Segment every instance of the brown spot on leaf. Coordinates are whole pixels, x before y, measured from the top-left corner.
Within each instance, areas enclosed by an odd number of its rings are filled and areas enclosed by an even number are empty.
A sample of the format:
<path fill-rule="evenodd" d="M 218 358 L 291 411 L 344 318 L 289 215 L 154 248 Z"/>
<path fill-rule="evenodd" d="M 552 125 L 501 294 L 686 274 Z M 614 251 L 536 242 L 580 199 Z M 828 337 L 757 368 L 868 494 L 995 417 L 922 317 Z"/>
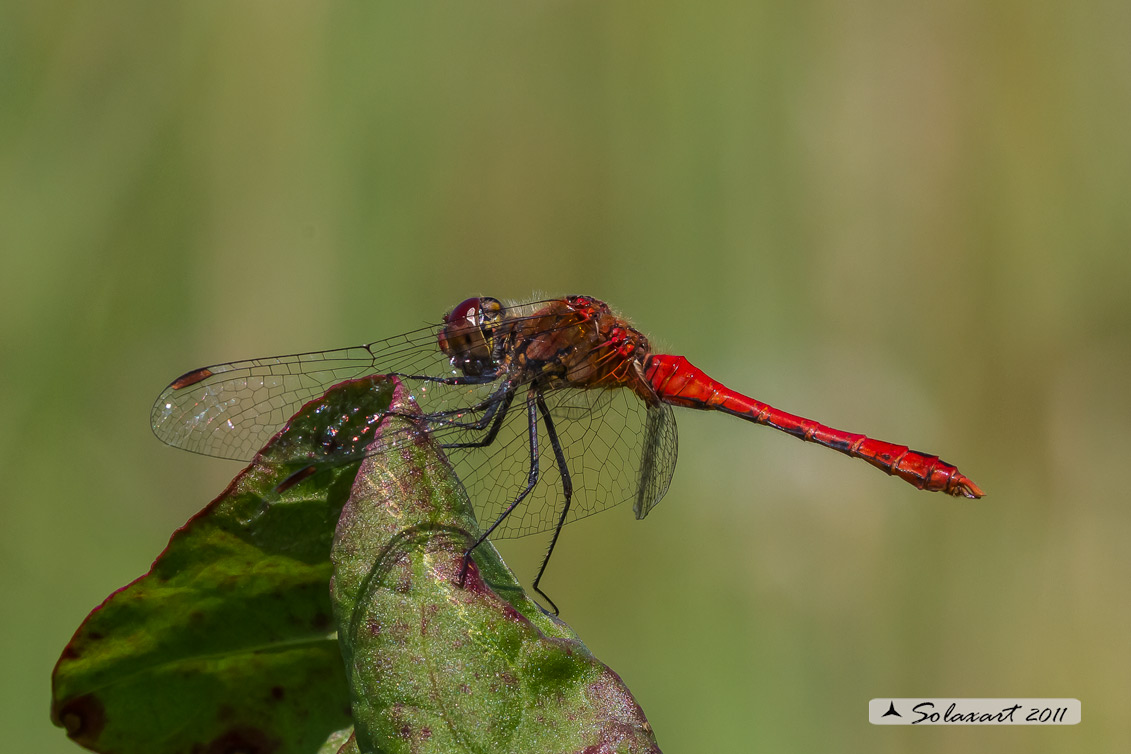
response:
<path fill-rule="evenodd" d="M 200 368 L 186 373 L 171 383 L 170 387 L 174 390 L 179 390 L 205 380 L 213 374 L 208 368 Z"/>
<path fill-rule="evenodd" d="M 605 723 L 599 732 L 600 737 L 598 743 L 585 748 L 578 754 L 614 754 L 621 751 L 629 750 L 659 754 L 660 751 L 654 740 L 651 730 L 646 721 L 642 725 L 609 720 Z"/>
<path fill-rule="evenodd" d="M 412 589 L 413 583 L 412 574 L 403 572 L 393 585 L 393 591 L 400 594 L 408 594 Z"/>
<path fill-rule="evenodd" d="M 97 741 L 106 724 L 105 709 L 101 701 L 92 694 L 86 694 L 70 700 L 64 704 L 60 710 L 58 717 L 70 738 L 80 744 L 89 748 Z"/>
<path fill-rule="evenodd" d="M 330 630 L 332 623 L 331 617 L 325 613 L 319 612 L 312 617 L 311 625 L 313 630 L 321 632 Z"/>
<path fill-rule="evenodd" d="M 282 700 L 285 696 L 285 691 L 283 687 L 277 685 L 272 687 L 270 691 L 271 697 L 275 700 Z"/>
<path fill-rule="evenodd" d="M 260 729 L 248 726 L 242 726 L 230 729 L 208 743 L 204 750 L 204 754 L 272 754 L 278 750 L 280 745 L 279 741 L 270 737 Z"/>

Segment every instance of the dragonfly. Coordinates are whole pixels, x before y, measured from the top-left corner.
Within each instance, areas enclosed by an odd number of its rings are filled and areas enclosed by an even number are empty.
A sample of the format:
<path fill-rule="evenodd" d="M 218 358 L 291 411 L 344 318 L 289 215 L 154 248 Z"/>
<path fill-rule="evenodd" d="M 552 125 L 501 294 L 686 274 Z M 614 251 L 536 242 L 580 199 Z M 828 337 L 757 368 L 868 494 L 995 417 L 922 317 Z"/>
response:
<path fill-rule="evenodd" d="M 647 337 L 602 301 L 589 296 L 573 295 L 512 305 L 484 296 L 467 298 L 435 324 L 361 346 L 232 362 L 194 369 L 170 383 L 152 406 L 151 425 L 157 437 L 171 446 L 211 456 L 249 461 L 301 406 L 342 381 L 383 373 L 399 380 L 413 406 L 412 422 L 383 436 L 382 450 L 400 447 L 427 433 L 445 452 L 487 526 L 464 553 L 461 586 L 475 550 L 490 537 L 509 538 L 553 531 L 532 586 L 558 614 L 557 606 L 539 586 L 564 525 L 631 500 L 637 519 L 643 519 L 668 491 L 677 459 L 677 431 L 673 407 L 718 411 L 789 434 L 864 461 L 920 489 L 980 499 L 985 493 L 957 468 L 934 455 L 837 429 L 779 410 L 727 387 L 680 356 L 652 352 Z M 371 451 L 365 443 L 341 443 L 332 426 L 317 451 L 285 461 L 304 465 L 295 480 L 318 465 L 353 463 Z"/>

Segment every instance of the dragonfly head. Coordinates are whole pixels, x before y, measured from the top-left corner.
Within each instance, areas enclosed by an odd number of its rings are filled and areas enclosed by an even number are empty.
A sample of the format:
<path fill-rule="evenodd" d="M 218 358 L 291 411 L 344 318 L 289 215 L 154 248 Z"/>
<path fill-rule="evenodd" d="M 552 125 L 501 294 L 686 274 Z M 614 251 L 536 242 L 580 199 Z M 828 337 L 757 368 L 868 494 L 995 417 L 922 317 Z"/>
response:
<path fill-rule="evenodd" d="M 494 351 L 496 326 L 504 319 L 505 307 L 496 299 L 488 297 L 477 297 L 464 300 L 443 318 L 444 326 L 438 337 L 439 345 L 444 354 L 449 357 L 453 366 L 467 376 L 479 376 L 492 370 L 495 365 Z"/>

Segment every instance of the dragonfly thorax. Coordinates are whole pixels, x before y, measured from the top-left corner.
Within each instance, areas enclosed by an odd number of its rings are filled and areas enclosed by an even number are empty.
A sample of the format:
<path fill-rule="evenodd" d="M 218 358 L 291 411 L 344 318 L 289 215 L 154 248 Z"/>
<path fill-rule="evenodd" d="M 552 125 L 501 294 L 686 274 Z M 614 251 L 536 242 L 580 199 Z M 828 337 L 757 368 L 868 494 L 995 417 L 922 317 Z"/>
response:
<path fill-rule="evenodd" d="M 539 380 L 552 387 L 595 388 L 628 387 L 650 404 L 655 400 L 654 393 L 643 377 L 645 363 L 650 353 L 647 338 L 612 311 L 604 302 L 585 296 L 571 296 L 546 303 L 528 316 L 515 320 L 513 326 L 504 325 L 513 350 L 507 356 L 510 371 L 520 373 L 520 382 Z"/>

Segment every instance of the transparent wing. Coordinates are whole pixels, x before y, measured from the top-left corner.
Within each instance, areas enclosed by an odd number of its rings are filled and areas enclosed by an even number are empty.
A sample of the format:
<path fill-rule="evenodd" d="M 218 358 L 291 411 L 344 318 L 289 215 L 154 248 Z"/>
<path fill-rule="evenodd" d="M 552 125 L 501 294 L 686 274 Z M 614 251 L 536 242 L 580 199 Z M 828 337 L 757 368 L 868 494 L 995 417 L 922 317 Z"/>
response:
<path fill-rule="evenodd" d="M 648 408 L 643 440 L 639 482 L 634 501 L 634 511 L 637 519 L 643 519 L 664 496 L 670 485 L 677 459 L 678 439 L 675 417 L 671 405 L 661 404 Z"/>
<path fill-rule="evenodd" d="M 205 367 L 185 374 L 163 390 L 151 410 L 152 431 L 166 444 L 201 454 L 236 460 L 249 461 L 303 404 L 323 394 L 332 384 L 372 374 L 393 373 L 443 378 L 458 376 L 436 343 L 440 324 L 373 343 L 341 349 L 239 361 Z M 461 406 L 472 406 L 490 393 L 490 386 L 470 385 L 449 386 L 406 378 L 406 386 L 426 414 Z"/>
<path fill-rule="evenodd" d="M 646 513 L 666 492 L 676 464 L 677 438 L 675 418 L 670 405 L 648 406 L 628 388 L 617 387 L 602 389 L 558 388 L 544 393 L 559 439 L 574 490 L 566 524 L 629 501 Z M 530 464 L 528 417 L 525 404 L 526 390 L 520 388 L 494 443 L 482 448 L 453 449 L 448 452 L 456 472 L 476 506 L 481 527 L 487 529 L 526 486 Z M 540 419 L 538 447 L 540 475 L 533 492 L 495 529 L 494 538 L 514 538 L 552 530 L 556 526 L 564 504 L 562 479 L 544 423 Z"/>

